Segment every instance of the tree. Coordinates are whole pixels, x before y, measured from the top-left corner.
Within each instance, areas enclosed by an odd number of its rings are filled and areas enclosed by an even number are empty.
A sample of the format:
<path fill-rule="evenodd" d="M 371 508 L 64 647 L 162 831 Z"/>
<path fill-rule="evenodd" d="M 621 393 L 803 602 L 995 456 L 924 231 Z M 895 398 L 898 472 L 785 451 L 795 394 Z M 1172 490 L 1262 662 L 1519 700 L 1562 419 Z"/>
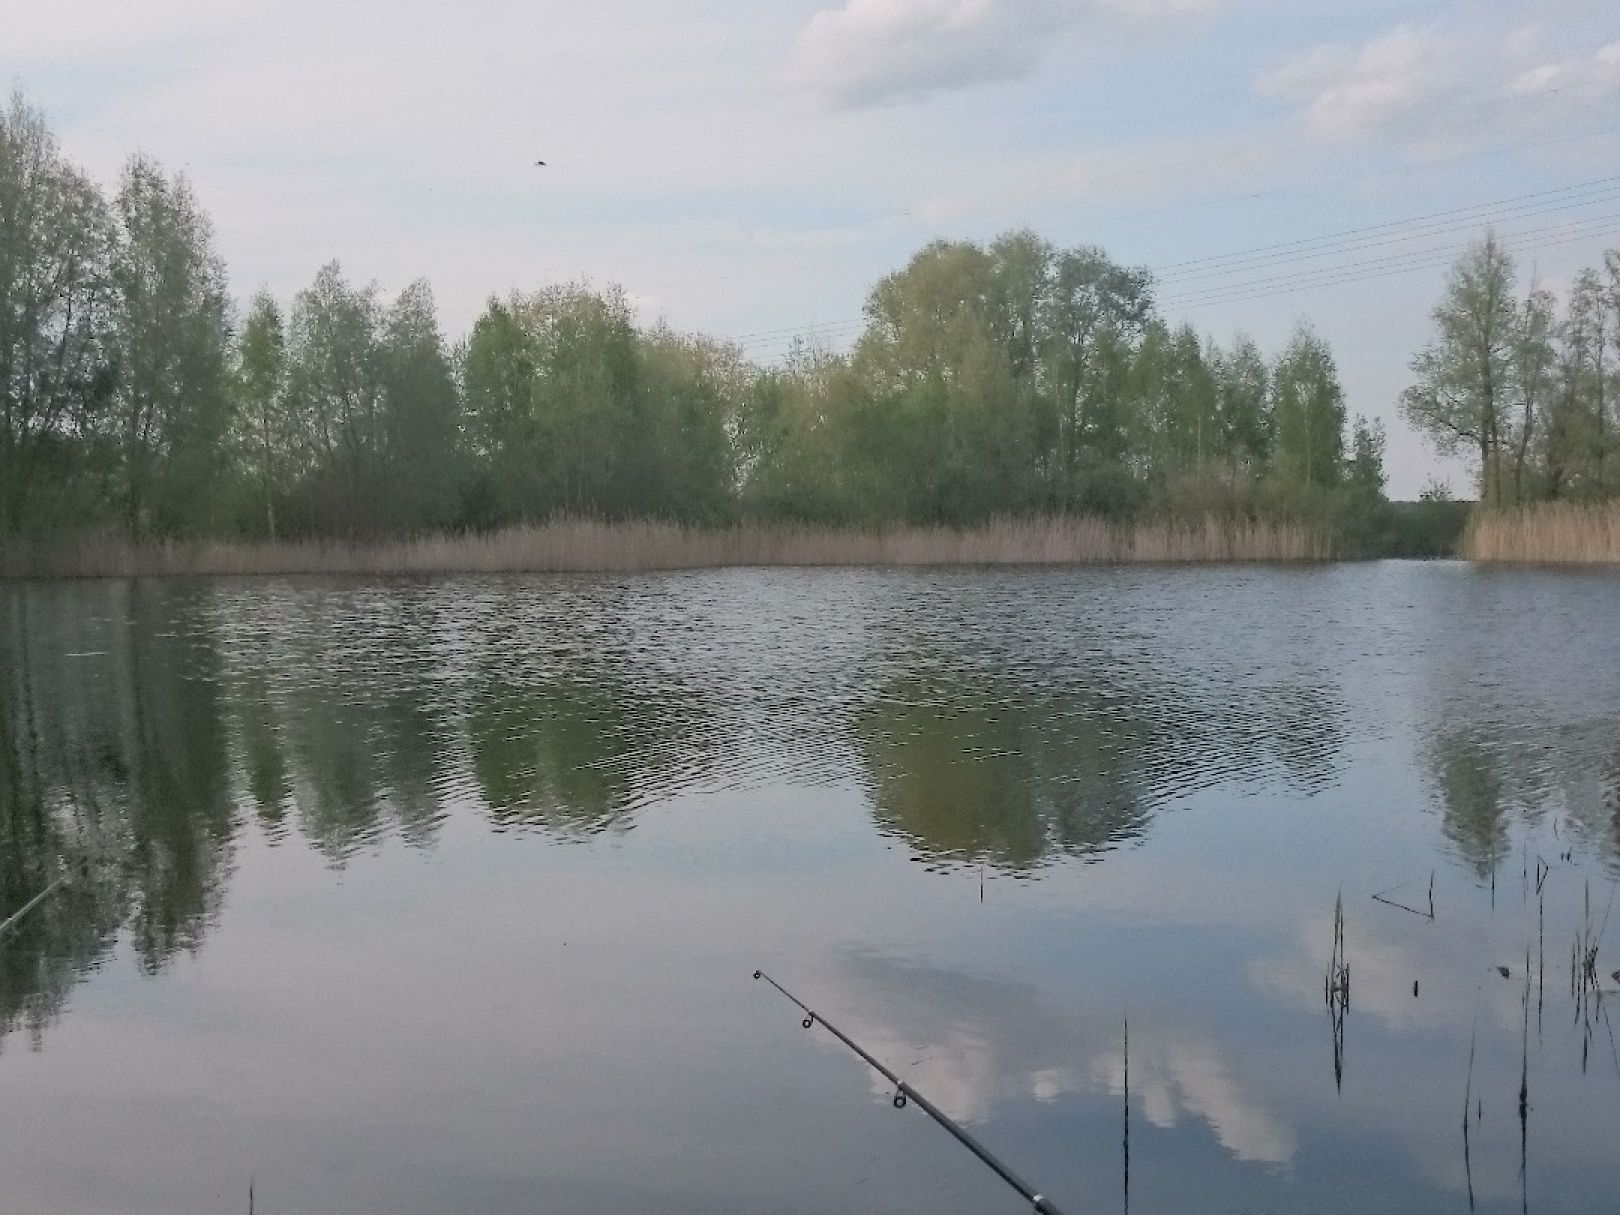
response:
<path fill-rule="evenodd" d="M 841 458 L 839 446 L 845 435 L 853 375 L 845 359 L 805 344 L 791 348 L 781 367 L 756 371 L 740 399 L 734 439 L 741 508 L 750 516 L 805 521 L 838 522 L 857 514 L 848 483 L 853 461 Z"/>
<path fill-rule="evenodd" d="M 1512 344 L 1512 385 L 1518 399 L 1518 418 L 1509 425 L 1513 459 L 1513 492 L 1515 503 L 1526 501 L 1527 461 L 1552 389 L 1556 357 L 1552 338 L 1554 329 L 1554 299 L 1548 291 L 1536 289 L 1531 291 L 1518 312 L 1518 322 Z"/>
<path fill-rule="evenodd" d="M 1098 248 L 1082 247 L 1056 254 L 1043 322 L 1044 374 L 1053 397 L 1055 413 L 1056 464 L 1067 490 L 1087 448 L 1106 460 L 1118 451 L 1123 436 L 1111 389 L 1122 389 L 1132 347 L 1143 335 L 1153 316 L 1151 278 L 1145 269 L 1120 267 Z"/>
<path fill-rule="evenodd" d="M 865 407 L 845 416 L 853 423 L 848 453 L 861 469 L 861 499 L 866 512 L 932 522 L 954 522 L 1012 508 L 1026 481 L 1032 419 L 1022 413 L 1007 344 L 997 339 L 992 310 L 996 266 L 989 254 L 972 243 L 934 242 L 917 254 L 905 269 L 878 282 L 866 304 L 868 323 L 851 360 Z"/>
<path fill-rule="evenodd" d="M 1498 460 L 1503 429 L 1503 411 L 1513 370 L 1515 336 L 1520 329 L 1513 293 L 1516 275 L 1513 262 L 1490 232 L 1482 242 L 1470 248 L 1452 269 L 1444 297 L 1430 315 L 1437 335 L 1410 363 L 1417 381 L 1401 395 L 1402 411 L 1415 428 L 1428 434 L 1439 450 L 1448 454 L 1467 444 L 1477 452 L 1481 498 L 1500 501 L 1501 484 Z"/>
<path fill-rule="evenodd" d="M 231 398 L 227 390 L 226 363 L 230 329 L 224 267 L 213 248 L 211 228 L 184 177 L 167 178 L 155 163 L 137 156 L 126 164 L 115 205 L 122 238 L 112 265 L 116 366 L 115 414 L 122 469 L 121 485 L 126 525 L 131 537 L 154 529 L 168 534 L 195 529 L 213 510 L 220 466 L 218 452 L 229 427 Z"/>
<path fill-rule="evenodd" d="M 542 517 L 548 508 L 543 475 L 544 458 L 533 408 L 536 370 L 534 345 L 515 314 L 516 302 L 510 306 L 492 297 L 476 321 L 458 359 L 469 449 L 477 469 L 477 503 L 474 510 L 476 522 L 495 523 Z"/>
<path fill-rule="evenodd" d="M 1244 475 L 1256 476 L 1266 467 L 1271 455 L 1273 425 L 1269 399 L 1270 376 L 1264 357 L 1254 342 L 1245 335 L 1239 335 L 1229 351 L 1217 350 L 1209 362 L 1215 380 L 1220 444 L 1228 464 L 1230 477 L 1235 482 Z"/>
<path fill-rule="evenodd" d="M 1575 279 L 1568 306 L 1571 389 L 1591 466 L 1594 492 L 1600 496 L 1606 494 L 1610 477 L 1606 459 L 1614 439 L 1609 417 L 1611 405 L 1610 381 L 1612 377 L 1608 356 L 1612 328 L 1616 331 L 1613 340 L 1620 346 L 1620 327 L 1614 300 L 1596 270 L 1586 269 Z"/>
<path fill-rule="evenodd" d="M 389 526 L 396 530 L 416 531 L 453 523 L 459 505 L 461 434 L 460 403 L 452 370 L 440 333 L 432 290 L 424 280 L 417 280 L 402 290 L 387 313 L 378 336 L 377 369 L 381 384 L 384 470 L 378 490 Z"/>
<path fill-rule="evenodd" d="M 1174 331 L 1170 344 L 1166 398 L 1168 409 L 1164 421 L 1168 450 L 1173 454 L 1167 471 L 1200 474 L 1207 462 L 1220 452 L 1217 385 L 1204 356 L 1203 344 L 1197 332 L 1186 323 Z"/>
<path fill-rule="evenodd" d="M 660 515 L 701 523 L 716 523 L 728 517 L 736 488 L 736 465 L 732 437 L 748 379 L 737 347 L 700 337 L 682 336 L 662 326 L 642 336 L 641 348 L 643 405 L 650 433 L 643 442 L 659 453 L 656 471 L 657 496 L 652 509 Z"/>
<path fill-rule="evenodd" d="M 1387 478 L 1384 465 L 1384 457 L 1387 442 L 1385 428 L 1381 420 L 1370 422 L 1363 416 L 1357 415 L 1352 426 L 1352 437 L 1345 479 L 1349 488 L 1366 503 L 1377 502 L 1383 498 Z"/>
<path fill-rule="evenodd" d="M 1297 328 L 1272 372 L 1272 407 L 1276 428 L 1275 468 L 1283 483 L 1296 487 L 1330 487 L 1338 481 L 1343 454 L 1343 435 L 1346 421 L 1344 401 L 1333 356 L 1324 340 L 1303 323 Z"/>
<path fill-rule="evenodd" d="M 274 543 L 277 537 L 275 498 L 282 487 L 279 478 L 285 465 L 284 452 L 289 443 L 288 420 L 285 413 L 286 343 L 283 320 L 278 305 L 270 293 L 262 291 L 254 297 L 236 343 L 235 385 L 238 399 L 237 415 L 246 433 L 245 458 L 262 496 L 268 538 Z"/>
<path fill-rule="evenodd" d="M 638 339 L 629 303 L 622 291 L 597 292 L 579 284 L 544 291 L 520 300 L 517 320 L 532 338 L 534 357 L 533 408 L 538 442 L 544 453 L 551 498 L 560 509 L 576 514 L 598 514 L 618 518 L 637 514 L 649 499 L 647 473 L 656 453 L 645 447 Z"/>
<path fill-rule="evenodd" d="M 381 349 L 382 312 L 373 286 L 358 288 L 347 283 L 337 262 L 323 266 L 312 285 L 294 296 L 287 342 L 289 400 L 309 470 L 305 489 L 312 523 L 352 535 L 380 528 L 373 504 L 383 452 Z"/>
<path fill-rule="evenodd" d="M 111 299 L 109 271 L 114 241 L 112 220 L 103 198 L 87 177 L 63 159 L 41 113 L 15 93 L 0 117 L 0 534 L 23 526 L 47 468 L 54 464 L 64 480 L 80 479 L 91 464 L 86 451 L 110 394 L 112 379 L 108 354 Z"/>

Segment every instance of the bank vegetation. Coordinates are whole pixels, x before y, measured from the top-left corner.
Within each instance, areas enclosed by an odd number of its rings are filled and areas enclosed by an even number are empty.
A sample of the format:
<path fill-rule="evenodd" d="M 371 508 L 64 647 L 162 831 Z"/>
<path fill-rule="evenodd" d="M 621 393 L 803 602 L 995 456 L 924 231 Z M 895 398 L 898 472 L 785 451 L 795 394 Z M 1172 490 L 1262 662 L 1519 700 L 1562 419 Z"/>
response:
<path fill-rule="evenodd" d="M 1463 552 L 1469 559 L 1483 562 L 1585 564 L 1620 564 L 1620 500 L 1601 502 L 1547 502 L 1531 504 L 1515 510 L 1481 511 L 1470 524 L 1464 536 Z"/>
<path fill-rule="evenodd" d="M 855 529 L 783 524 L 741 524 L 718 528 L 642 521 L 557 521 L 484 532 L 366 541 L 312 539 L 272 542 L 154 540 L 136 543 L 117 535 L 47 543 L 14 542 L 0 546 L 0 576 L 16 578 L 342 574 L 371 575 L 663 570 L 750 566 L 867 566 L 1040 565 L 1145 562 L 1306 561 L 1332 556 L 1332 538 L 1307 524 L 1228 520 L 1210 516 L 1192 523 L 1117 523 L 1098 518 L 1000 519 L 969 527 L 913 526 Z"/>
<path fill-rule="evenodd" d="M 184 177 L 135 156 L 110 194 L 66 158 L 42 115 L 18 95 L 0 118 L 0 532 L 8 570 L 72 572 L 644 568 L 717 564 L 1279 558 L 1374 551 L 1386 529 L 1382 429 L 1348 414 L 1332 350 L 1306 323 L 1269 353 L 1240 333 L 1220 341 L 1161 315 L 1152 276 L 1091 246 L 1059 247 L 1026 230 L 985 242 L 935 241 L 870 289 L 860 329 L 846 349 L 786 333 L 727 340 L 642 323 L 623 290 L 580 283 L 540 285 L 493 296 L 460 339 L 444 334 L 429 284 L 359 284 L 332 261 L 290 298 L 234 299 L 209 220 Z"/>

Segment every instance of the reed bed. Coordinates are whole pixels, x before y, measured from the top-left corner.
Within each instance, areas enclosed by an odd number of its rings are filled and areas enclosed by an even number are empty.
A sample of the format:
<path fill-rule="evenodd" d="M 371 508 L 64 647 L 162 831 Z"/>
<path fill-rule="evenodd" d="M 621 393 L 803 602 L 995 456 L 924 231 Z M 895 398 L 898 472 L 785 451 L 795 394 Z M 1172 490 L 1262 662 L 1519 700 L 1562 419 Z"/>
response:
<path fill-rule="evenodd" d="M 1620 562 L 1620 500 L 1594 504 L 1546 503 L 1515 510 L 1480 513 L 1469 525 L 1463 540 L 1463 555 L 1474 561 L 1514 563 L 1571 563 L 1594 564 Z"/>
<path fill-rule="evenodd" d="M 624 571 L 751 566 L 1051 565 L 1106 562 L 1205 562 L 1322 560 L 1331 556 L 1331 544 L 1322 533 L 1304 524 L 1222 520 L 1211 516 L 1193 524 L 1157 523 L 1122 525 L 1084 517 L 994 521 L 974 528 L 900 527 L 867 530 L 751 524 L 710 529 L 655 522 L 564 520 L 485 533 L 436 534 L 407 539 L 366 542 L 303 541 L 280 543 L 131 543 L 115 538 L 89 538 L 68 543 L 21 545 L 0 549 L 0 577 L 83 577 Z"/>

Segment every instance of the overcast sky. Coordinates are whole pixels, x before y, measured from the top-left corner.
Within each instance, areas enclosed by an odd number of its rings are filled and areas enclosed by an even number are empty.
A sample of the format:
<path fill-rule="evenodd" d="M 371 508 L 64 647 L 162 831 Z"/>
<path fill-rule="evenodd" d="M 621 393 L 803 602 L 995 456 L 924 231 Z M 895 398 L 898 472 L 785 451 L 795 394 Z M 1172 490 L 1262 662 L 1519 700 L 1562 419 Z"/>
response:
<path fill-rule="evenodd" d="M 265 285 L 286 300 L 330 258 L 389 292 L 424 275 L 434 284 L 448 335 L 460 336 L 490 293 L 572 279 L 622 283 L 647 318 L 739 338 L 758 359 L 778 357 L 785 332 L 819 326 L 831 344 L 847 341 L 869 285 L 933 237 L 983 238 L 1026 224 L 1062 244 L 1100 244 L 1118 259 L 1164 269 L 1163 312 L 1225 340 L 1242 329 L 1274 352 L 1305 316 L 1333 343 L 1352 409 L 1389 425 L 1391 493 L 1411 497 L 1436 472 L 1467 493 L 1466 473 L 1435 459 L 1399 421 L 1394 405 L 1451 255 L 1493 215 L 1530 272 L 1555 289 L 1620 241 L 1620 186 L 1581 185 L 1620 175 L 1620 11 L 1611 0 L 1471 0 L 1445 5 L 1339 0 L 428 0 L 0 0 L 0 71 L 47 111 L 69 154 L 110 185 L 132 150 L 185 170 L 211 213 L 239 296 Z M 1333 255 L 1323 236 L 1476 206 L 1481 209 L 1375 233 Z M 1184 262 L 1298 240 L 1267 256 L 1195 267 Z"/>

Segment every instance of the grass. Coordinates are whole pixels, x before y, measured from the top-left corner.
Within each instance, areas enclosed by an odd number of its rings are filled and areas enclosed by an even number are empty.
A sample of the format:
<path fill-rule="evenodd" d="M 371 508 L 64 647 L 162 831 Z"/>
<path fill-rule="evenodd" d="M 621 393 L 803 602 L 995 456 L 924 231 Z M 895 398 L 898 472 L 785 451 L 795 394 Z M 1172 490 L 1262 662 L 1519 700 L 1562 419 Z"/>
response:
<path fill-rule="evenodd" d="M 1464 536 L 1463 555 L 1475 561 L 1533 563 L 1620 563 L 1620 500 L 1593 504 L 1545 503 L 1511 511 L 1482 512 L 1473 519 Z"/>
<path fill-rule="evenodd" d="M 1329 538 L 1309 525 L 1284 522 L 1230 522 L 1210 516 L 1192 524 L 1160 523 L 1121 525 L 1086 517 L 995 521 L 968 529 L 906 526 L 867 530 L 780 525 L 747 525 L 709 529 L 654 522 L 559 521 L 483 533 L 440 534 L 376 542 L 304 541 L 283 543 L 215 542 L 134 544 L 116 537 L 89 537 L 61 543 L 0 546 L 0 577 L 16 578 L 306 574 L 367 574 L 656 570 L 737 566 L 1051 565 L 1094 562 L 1207 562 L 1324 560 L 1332 555 Z"/>

